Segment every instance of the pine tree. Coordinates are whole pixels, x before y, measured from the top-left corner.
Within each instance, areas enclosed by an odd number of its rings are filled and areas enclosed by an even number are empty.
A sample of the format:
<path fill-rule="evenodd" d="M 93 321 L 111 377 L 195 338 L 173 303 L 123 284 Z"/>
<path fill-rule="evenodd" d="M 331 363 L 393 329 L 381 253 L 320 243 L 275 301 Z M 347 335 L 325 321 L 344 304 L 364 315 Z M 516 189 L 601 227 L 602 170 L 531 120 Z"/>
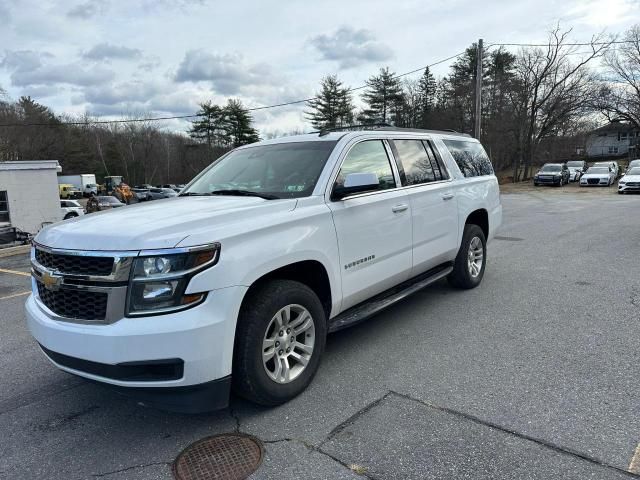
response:
<path fill-rule="evenodd" d="M 366 103 L 367 107 L 363 111 L 359 121 L 366 124 L 383 123 L 389 123 L 396 124 L 402 109 L 403 99 L 402 87 L 400 81 L 395 77 L 395 73 L 389 71 L 388 67 L 381 69 L 379 75 L 370 77 L 366 83 L 368 88 L 362 96 L 362 100 Z"/>
<path fill-rule="evenodd" d="M 224 128 L 226 133 L 225 137 L 228 144 L 234 147 L 240 146 L 259 141 L 260 139 L 257 131 L 252 125 L 253 120 L 249 112 L 238 99 L 229 99 L 227 105 L 222 109 L 224 117 Z"/>
<path fill-rule="evenodd" d="M 307 105 L 311 110 L 305 112 L 306 118 L 311 121 L 313 127 L 319 130 L 325 130 L 350 125 L 353 121 L 353 107 L 351 95 L 349 89 L 342 86 L 342 82 L 338 80 L 337 75 L 329 75 L 321 79 L 321 90 L 313 99 L 308 101 Z"/>
<path fill-rule="evenodd" d="M 435 108 L 437 83 L 433 75 L 430 71 L 429 67 L 426 67 L 423 75 L 418 82 L 418 102 L 419 104 L 418 121 L 421 128 L 427 128 L 431 126 L 430 123 L 431 117 Z"/>
<path fill-rule="evenodd" d="M 219 106 L 208 102 L 200 104 L 200 110 L 195 114 L 199 117 L 192 122 L 192 126 L 188 134 L 193 138 L 206 143 L 210 155 L 213 146 L 220 146 L 226 143 L 225 117 L 223 109 Z"/>

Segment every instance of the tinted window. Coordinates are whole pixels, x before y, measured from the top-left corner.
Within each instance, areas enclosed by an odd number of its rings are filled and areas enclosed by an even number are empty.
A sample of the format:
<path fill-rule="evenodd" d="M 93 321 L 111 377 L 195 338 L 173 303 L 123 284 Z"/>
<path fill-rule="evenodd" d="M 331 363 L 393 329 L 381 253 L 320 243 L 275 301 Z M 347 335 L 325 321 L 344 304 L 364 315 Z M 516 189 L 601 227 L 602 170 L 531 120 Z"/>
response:
<path fill-rule="evenodd" d="M 421 141 L 417 140 L 395 140 L 393 141 L 404 177 L 404 182 L 407 186 L 432 182 L 441 179 L 439 173 L 437 163 L 434 168 L 434 159 L 429 155 L 427 150 Z"/>
<path fill-rule="evenodd" d="M 335 186 L 343 187 L 346 175 L 353 173 L 375 173 L 378 179 L 380 190 L 392 188 L 396 186 L 391 167 L 383 142 L 380 140 L 369 140 L 356 144 L 349 152 L 346 157 L 336 180 Z"/>
<path fill-rule="evenodd" d="M 458 166 L 465 177 L 472 177 L 493 174 L 493 169 L 489 158 L 480 143 L 475 142 L 456 140 L 442 140 L 453 157 Z"/>

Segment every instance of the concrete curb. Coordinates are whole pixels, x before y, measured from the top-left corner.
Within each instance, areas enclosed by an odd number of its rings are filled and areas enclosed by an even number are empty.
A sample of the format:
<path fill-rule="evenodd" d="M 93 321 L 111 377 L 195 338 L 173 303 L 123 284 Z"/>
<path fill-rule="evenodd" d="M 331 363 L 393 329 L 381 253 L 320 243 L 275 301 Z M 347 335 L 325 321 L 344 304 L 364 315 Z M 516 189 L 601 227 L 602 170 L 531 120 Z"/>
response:
<path fill-rule="evenodd" d="M 30 245 L 18 245 L 20 246 L 11 247 L 0 249 L 0 258 L 23 254 L 28 253 L 31 247 Z"/>

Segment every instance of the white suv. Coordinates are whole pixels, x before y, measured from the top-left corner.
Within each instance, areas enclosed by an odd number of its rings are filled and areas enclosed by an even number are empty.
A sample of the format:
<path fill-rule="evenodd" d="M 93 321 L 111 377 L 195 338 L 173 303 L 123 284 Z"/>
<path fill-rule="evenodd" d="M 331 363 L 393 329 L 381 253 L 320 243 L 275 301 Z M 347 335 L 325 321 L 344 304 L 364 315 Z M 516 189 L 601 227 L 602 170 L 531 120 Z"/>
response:
<path fill-rule="evenodd" d="M 230 389 L 259 404 L 276 405 L 291 399 L 309 384 L 318 368 L 327 334 L 360 321 L 444 276 L 457 288 L 474 288 L 481 282 L 486 266 L 486 245 L 502 221 L 498 183 L 486 153 L 478 141 L 462 134 L 421 130 L 379 129 L 294 136 L 242 146 L 221 157 L 186 186 L 178 197 L 128 207 L 45 228 L 36 236 L 32 253 L 33 293 L 26 302 L 27 324 L 47 357 L 61 370 L 118 387 L 147 403 L 183 411 L 211 410 L 227 404 Z"/>

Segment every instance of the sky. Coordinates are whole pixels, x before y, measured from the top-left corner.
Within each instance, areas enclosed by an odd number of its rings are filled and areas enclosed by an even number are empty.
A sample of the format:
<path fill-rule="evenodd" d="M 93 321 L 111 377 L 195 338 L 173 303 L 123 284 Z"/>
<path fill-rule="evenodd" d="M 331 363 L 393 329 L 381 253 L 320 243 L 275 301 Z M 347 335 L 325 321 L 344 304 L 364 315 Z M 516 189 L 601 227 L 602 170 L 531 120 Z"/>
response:
<path fill-rule="evenodd" d="M 640 0 L 487 0 L 481 1 L 355 0 L 239 0 L 235 1 L 203 0 L 0 0 L 0 87 L 14 100 L 25 94 L 52 108 L 56 114 L 80 115 L 85 113 L 110 119 L 133 115 L 160 116 L 194 114 L 201 102 L 225 103 L 228 98 L 237 98 L 250 108 L 313 97 L 324 74 L 337 74 L 346 86 L 356 87 L 385 65 L 397 73 L 413 70 L 461 52 L 480 37 L 486 43 L 540 43 L 559 21 L 562 28 L 573 28 L 571 38 L 579 43 L 598 33 L 619 34 L 640 20 Z M 304 117 L 304 104 L 253 112 L 255 123 L 262 133 L 311 129 Z M 159 126 L 176 130 L 185 129 L 185 122 L 163 121 Z M 446 75 L 449 61 L 432 69 L 437 76 Z"/>

